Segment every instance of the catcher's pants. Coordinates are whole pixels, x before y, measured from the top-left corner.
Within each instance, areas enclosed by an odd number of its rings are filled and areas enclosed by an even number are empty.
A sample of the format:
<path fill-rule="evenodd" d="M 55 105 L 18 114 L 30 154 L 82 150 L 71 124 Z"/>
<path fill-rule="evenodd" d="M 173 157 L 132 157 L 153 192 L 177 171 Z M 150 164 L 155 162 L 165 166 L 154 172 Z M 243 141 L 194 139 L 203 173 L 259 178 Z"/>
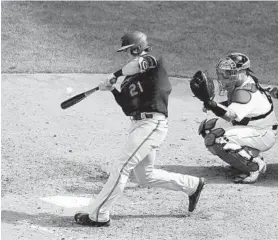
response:
<path fill-rule="evenodd" d="M 155 157 L 157 149 L 165 139 L 168 129 L 168 124 L 167 120 L 163 114 L 153 113 L 154 117 L 150 119 L 145 119 L 137 121 L 132 120 L 132 125 L 130 130 L 128 139 L 121 156 L 118 162 L 114 164 L 110 171 L 110 175 L 102 190 L 95 199 L 91 201 L 89 205 L 86 209 L 91 219 L 95 221 L 103 222 L 109 220 L 109 211 L 113 204 L 122 194 L 131 173 L 133 173 L 135 180 L 141 185 L 164 188 L 176 191 L 182 191 L 191 196 L 196 190 L 199 183 L 199 178 L 197 177 L 175 173 L 171 173 L 164 170 L 154 169 Z"/>
<path fill-rule="evenodd" d="M 225 134 L 224 134 L 229 140 L 229 141 L 237 144 L 240 146 L 246 146 L 255 149 L 259 150 L 260 152 L 264 152 L 270 149 L 275 143 L 276 142 L 277 130 L 272 130 L 272 127 L 267 127 L 263 129 L 257 129 L 252 127 L 244 126 L 235 126 L 226 130 Z"/>

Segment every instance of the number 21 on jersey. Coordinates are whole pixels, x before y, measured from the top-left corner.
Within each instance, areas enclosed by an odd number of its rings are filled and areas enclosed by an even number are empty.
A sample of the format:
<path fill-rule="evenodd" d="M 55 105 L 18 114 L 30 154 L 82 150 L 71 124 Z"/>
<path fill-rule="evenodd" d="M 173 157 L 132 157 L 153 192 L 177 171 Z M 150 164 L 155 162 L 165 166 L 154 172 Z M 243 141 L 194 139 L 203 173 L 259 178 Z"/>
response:
<path fill-rule="evenodd" d="M 129 86 L 130 94 L 132 97 L 137 95 L 141 92 L 143 92 L 143 89 L 141 84 L 139 81 L 135 83 L 133 83 Z"/>

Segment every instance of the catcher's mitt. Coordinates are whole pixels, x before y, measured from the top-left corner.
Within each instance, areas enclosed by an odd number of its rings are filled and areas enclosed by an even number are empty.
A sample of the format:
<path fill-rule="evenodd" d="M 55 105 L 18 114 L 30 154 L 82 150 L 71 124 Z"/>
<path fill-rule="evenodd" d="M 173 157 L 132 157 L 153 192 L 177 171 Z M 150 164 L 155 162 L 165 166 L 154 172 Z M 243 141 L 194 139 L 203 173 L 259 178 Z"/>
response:
<path fill-rule="evenodd" d="M 206 73 L 202 71 L 197 71 L 194 75 L 192 79 L 190 81 L 190 87 L 193 94 L 199 99 L 204 102 L 209 102 L 213 100 L 215 96 L 215 87 L 212 79 L 207 77 Z"/>

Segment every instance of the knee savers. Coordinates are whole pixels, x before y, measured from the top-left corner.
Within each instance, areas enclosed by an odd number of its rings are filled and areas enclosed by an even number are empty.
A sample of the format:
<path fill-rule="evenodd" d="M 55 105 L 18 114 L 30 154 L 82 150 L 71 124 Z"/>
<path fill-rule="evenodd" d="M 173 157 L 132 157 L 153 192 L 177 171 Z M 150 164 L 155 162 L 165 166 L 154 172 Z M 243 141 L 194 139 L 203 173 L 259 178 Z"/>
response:
<path fill-rule="evenodd" d="M 205 145 L 208 150 L 213 154 L 218 156 L 224 161 L 235 168 L 241 171 L 246 172 L 258 171 L 258 164 L 252 161 L 253 157 L 242 147 L 234 143 L 229 142 L 229 139 L 224 135 L 226 131 L 222 128 L 214 128 L 218 119 L 214 118 L 207 121 L 207 120 L 202 121 L 199 128 L 199 132 L 204 138 Z"/>

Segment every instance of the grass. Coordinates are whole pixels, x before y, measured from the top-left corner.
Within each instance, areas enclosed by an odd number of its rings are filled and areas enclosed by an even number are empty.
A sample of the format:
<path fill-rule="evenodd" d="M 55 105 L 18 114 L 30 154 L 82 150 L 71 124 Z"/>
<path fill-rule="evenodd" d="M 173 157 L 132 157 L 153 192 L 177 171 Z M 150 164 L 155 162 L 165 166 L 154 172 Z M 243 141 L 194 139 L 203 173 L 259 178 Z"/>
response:
<path fill-rule="evenodd" d="M 277 83 L 278 50 L 277 46 L 278 38 L 278 2 L 248 2 L 244 1 L 226 2 L 180 2 L 156 2 L 79 2 L 45 2 L 2 2 L 2 38 L 2 73 L 107 73 L 117 70 L 124 62 L 123 57 L 115 52 L 120 45 L 120 39 L 124 32 L 132 30 L 139 30 L 147 33 L 155 54 L 164 56 L 168 71 L 171 76 L 190 76 L 199 69 L 208 69 L 214 76 L 214 68 L 219 58 L 230 52 L 235 51 L 245 53 L 250 57 L 253 69 L 263 83 Z"/>

